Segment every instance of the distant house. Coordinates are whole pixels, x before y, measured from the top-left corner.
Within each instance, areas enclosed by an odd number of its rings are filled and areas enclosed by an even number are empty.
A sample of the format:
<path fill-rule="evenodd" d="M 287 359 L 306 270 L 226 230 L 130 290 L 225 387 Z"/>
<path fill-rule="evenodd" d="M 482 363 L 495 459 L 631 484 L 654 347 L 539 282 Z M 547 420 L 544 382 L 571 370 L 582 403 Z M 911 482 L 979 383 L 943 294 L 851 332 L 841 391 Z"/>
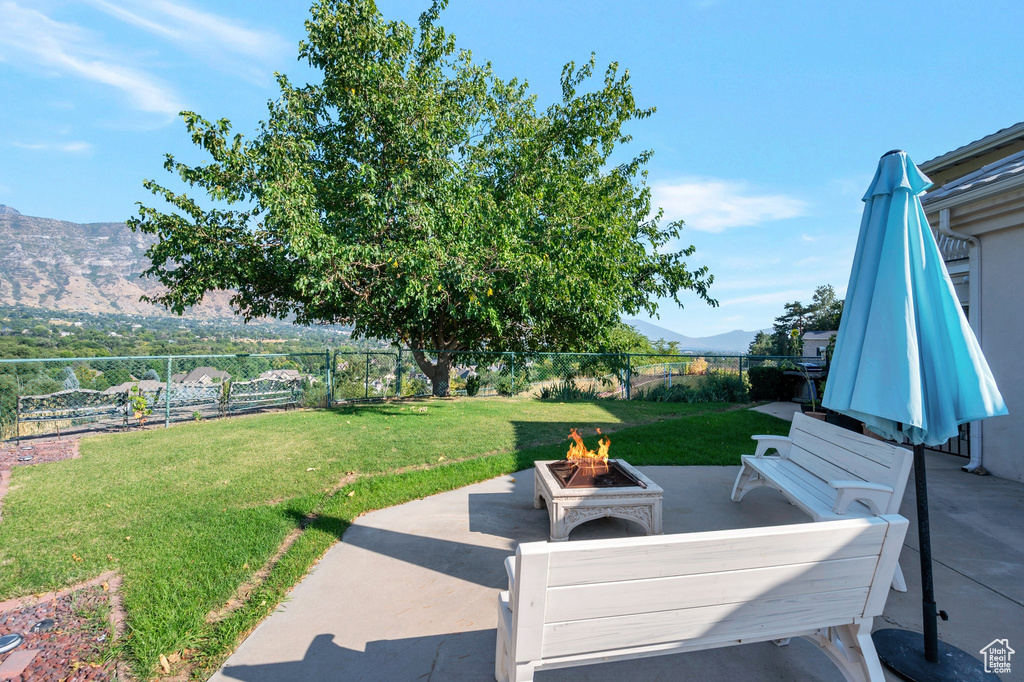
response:
<path fill-rule="evenodd" d="M 4 326 L 6 327 L 0 328 L 0 336 L 7 336 L 12 334 L 13 330 L 9 327 Z"/>
<path fill-rule="evenodd" d="M 830 342 L 838 333 L 837 331 L 808 331 L 803 334 L 803 357 L 817 357 L 824 358 L 826 349 Z"/>
<path fill-rule="evenodd" d="M 132 388 L 138 388 L 140 392 L 146 393 L 158 391 L 166 387 L 164 382 L 152 380 L 139 380 L 135 381 L 128 381 L 108 388 L 102 391 L 104 394 L 129 393 Z"/>
<path fill-rule="evenodd" d="M 301 374 L 298 370 L 292 369 L 279 369 L 275 370 L 269 370 L 262 373 L 256 379 L 265 379 L 285 381 L 294 381 L 302 378 Z"/>
<path fill-rule="evenodd" d="M 187 373 L 176 373 L 172 375 L 171 381 L 177 383 L 202 383 L 206 384 L 215 383 L 223 383 L 231 380 L 231 375 L 227 372 L 219 370 L 215 368 L 206 366 L 194 369 Z"/>
<path fill-rule="evenodd" d="M 1024 356 L 1020 352 L 1020 341 L 1024 336 L 1024 320 L 1016 293 L 1024 289 L 1024 271 L 1019 267 L 1024 254 L 1024 121 L 919 164 L 921 169 L 935 185 L 921 200 L 957 295 L 988 362 L 1011 415 L 972 423 L 970 431 L 971 472 L 981 467 L 995 475 L 1024 482 L 1024 458 L 1019 457 L 1024 435 L 1024 420 L 1018 418 L 1024 408 Z"/>

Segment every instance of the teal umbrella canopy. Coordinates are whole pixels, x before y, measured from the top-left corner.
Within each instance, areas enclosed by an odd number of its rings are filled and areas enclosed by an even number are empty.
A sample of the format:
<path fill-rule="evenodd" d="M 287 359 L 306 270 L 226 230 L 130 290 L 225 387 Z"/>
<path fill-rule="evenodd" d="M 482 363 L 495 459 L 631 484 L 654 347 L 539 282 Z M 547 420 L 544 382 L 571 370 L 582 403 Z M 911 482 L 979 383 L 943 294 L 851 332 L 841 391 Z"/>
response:
<path fill-rule="evenodd" d="M 822 403 L 825 407 L 861 420 L 876 433 L 897 441 L 932 446 L 941 444 L 958 434 L 958 424 L 1008 413 L 976 338 L 961 307 L 918 196 L 932 184 L 903 151 L 883 155 L 871 184 L 863 199 L 865 206 L 842 318 Z"/>

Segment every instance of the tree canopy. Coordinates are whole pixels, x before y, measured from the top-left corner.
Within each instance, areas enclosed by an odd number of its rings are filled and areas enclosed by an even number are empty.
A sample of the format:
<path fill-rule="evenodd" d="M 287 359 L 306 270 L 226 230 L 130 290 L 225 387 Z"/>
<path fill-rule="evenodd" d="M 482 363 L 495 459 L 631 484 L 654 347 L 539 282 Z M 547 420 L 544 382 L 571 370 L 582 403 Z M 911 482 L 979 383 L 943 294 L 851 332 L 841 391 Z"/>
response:
<path fill-rule="evenodd" d="M 191 140 L 209 155 L 210 162 L 192 167 L 167 154 L 164 167 L 207 195 L 216 208 L 205 208 L 194 198 L 147 179 L 145 186 L 172 206 L 170 213 L 142 205 L 130 227 L 157 236 L 148 272 L 168 288 L 150 299 L 180 313 L 212 290 L 233 290 L 233 308 L 246 318 L 293 316 L 298 323 L 352 323 L 354 336 L 385 339 L 414 348 L 441 351 L 434 361 L 422 352 L 414 355 L 438 394 L 445 394 L 453 351 L 478 349 L 574 351 L 606 348 L 615 341 L 620 314 L 655 313 L 658 298 L 676 300 L 685 289 L 711 304 L 708 268 L 688 269 L 684 261 L 695 249 L 677 247 L 682 221 L 663 225 L 661 212 L 653 208 L 645 170 L 650 150 L 614 163 L 613 152 L 631 140 L 623 126 L 655 112 L 635 104 L 628 73 L 613 63 L 597 78 L 593 54 L 585 65 L 567 64 L 561 73 L 561 100 L 540 111 L 526 81 L 498 79 L 489 63 L 478 64 L 437 21 L 446 1 L 437 1 L 421 16 L 418 28 L 384 19 L 370 0 L 322 0 L 314 5 L 299 55 L 322 74 L 322 81 L 298 86 L 279 73 L 280 97 L 268 104 L 268 116 L 251 140 L 234 133 L 227 119 L 211 122 L 192 112 L 182 112 Z"/>
<path fill-rule="evenodd" d="M 816 288 L 809 306 L 797 301 L 784 304 L 784 312 L 774 320 L 772 333 L 758 332 L 747 351 L 751 355 L 766 356 L 770 355 L 785 356 L 801 355 L 803 347 L 802 336 L 806 331 L 826 331 L 837 330 L 842 316 L 844 300 L 838 298 L 833 287 L 829 285 L 823 285 Z"/>

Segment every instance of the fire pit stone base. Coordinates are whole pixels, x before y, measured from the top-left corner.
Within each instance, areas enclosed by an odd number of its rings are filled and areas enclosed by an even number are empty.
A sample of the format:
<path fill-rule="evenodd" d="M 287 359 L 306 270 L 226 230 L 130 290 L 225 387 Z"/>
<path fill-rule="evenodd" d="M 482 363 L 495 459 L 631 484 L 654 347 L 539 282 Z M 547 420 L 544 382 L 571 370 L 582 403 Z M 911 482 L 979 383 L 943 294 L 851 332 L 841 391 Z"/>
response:
<path fill-rule="evenodd" d="M 608 517 L 620 518 L 637 523 L 649 534 L 662 534 L 662 504 L 663 490 L 650 479 L 623 460 L 610 460 L 648 486 L 594 487 L 564 488 L 549 466 L 550 461 L 540 461 L 535 463 L 535 479 L 534 506 L 539 509 L 546 505 L 549 513 L 551 541 L 566 541 L 572 528 L 594 519 Z"/>

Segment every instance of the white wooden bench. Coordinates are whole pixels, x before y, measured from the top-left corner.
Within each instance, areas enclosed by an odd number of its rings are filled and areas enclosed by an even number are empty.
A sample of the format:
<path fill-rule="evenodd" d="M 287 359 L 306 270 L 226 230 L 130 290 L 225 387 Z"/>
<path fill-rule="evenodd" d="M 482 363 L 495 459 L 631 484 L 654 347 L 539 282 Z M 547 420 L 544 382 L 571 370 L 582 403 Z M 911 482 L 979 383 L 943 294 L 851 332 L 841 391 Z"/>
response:
<path fill-rule="evenodd" d="M 790 501 L 817 521 L 898 513 L 912 464 L 912 453 L 904 448 L 850 431 L 798 413 L 794 417 L 789 436 L 752 436 L 758 443 L 754 456 L 745 455 L 732 492 L 732 500 L 738 501 L 752 489 L 765 486 L 781 491 Z M 906 584 L 898 565 L 893 578 L 893 589 L 906 592 Z M 778 452 L 777 456 L 765 456 L 772 448 Z"/>
<path fill-rule="evenodd" d="M 880 682 L 885 679 L 870 637 L 873 617 L 881 614 L 909 522 L 899 515 L 749 529 L 561 543 L 534 542 L 519 545 L 515 556 L 506 560 L 510 589 L 500 594 L 495 676 L 499 682 L 532 680 L 535 671 L 773 640 L 780 644 L 792 637 L 805 636 L 819 646 L 850 681 Z"/>

